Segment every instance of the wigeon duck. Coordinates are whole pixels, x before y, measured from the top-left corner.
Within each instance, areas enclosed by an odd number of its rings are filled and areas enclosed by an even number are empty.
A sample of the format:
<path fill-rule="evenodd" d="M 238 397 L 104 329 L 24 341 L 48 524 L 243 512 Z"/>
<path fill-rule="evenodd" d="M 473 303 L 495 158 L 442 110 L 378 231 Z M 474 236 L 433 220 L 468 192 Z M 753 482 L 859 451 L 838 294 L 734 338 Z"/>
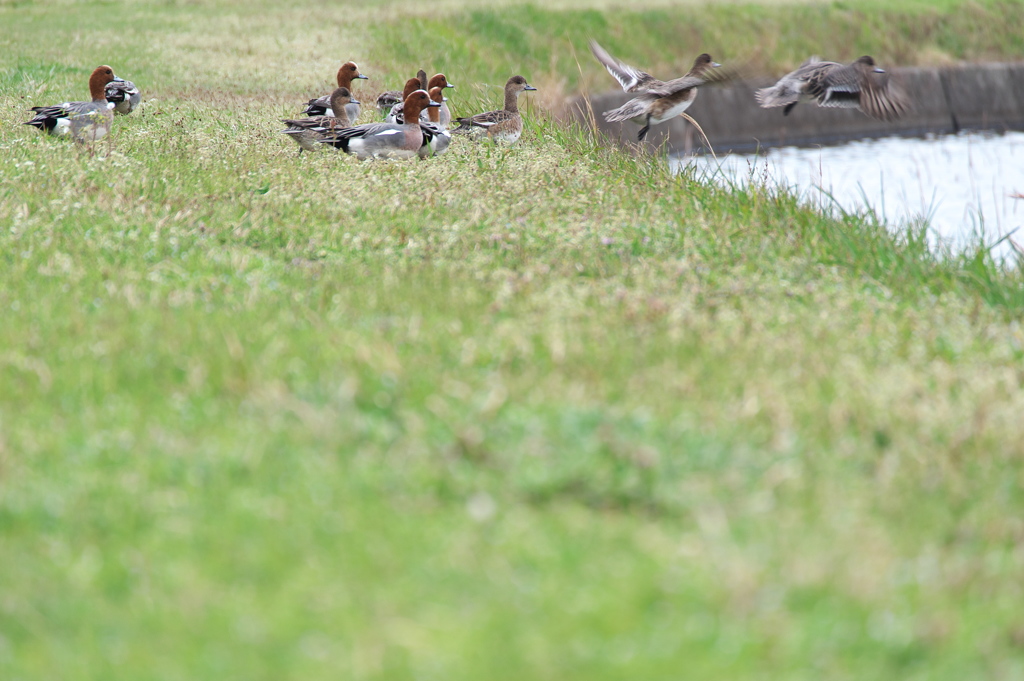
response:
<path fill-rule="evenodd" d="M 108 83 L 120 81 L 114 74 L 111 67 L 104 65 L 96 68 L 91 75 L 89 82 L 92 100 L 87 102 L 67 102 L 56 106 L 31 108 L 37 114 L 25 123 L 53 135 L 71 135 L 76 141 L 84 143 L 99 140 L 109 132 L 113 118 L 112 110 L 114 105 L 105 99 L 105 87 Z"/>
<path fill-rule="evenodd" d="M 451 140 L 451 135 L 446 126 L 441 122 L 440 111 L 443 106 L 444 98 L 440 87 L 433 87 L 429 92 L 430 99 L 439 105 L 428 107 L 426 111 L 429 121 L 420 123 L 424 138 L 424 142 L 418 153 L 421 158 L 442 154 L 447 150 Z"/>
<path fill-rule="evenodd" d="M 352 90 L 352 80 L 357 79 L 368 79 L 368 77 L 360 72 L 358 66 L 353 62 L 349 61 L 342 65 L 337 72 L 337 87 Z M 315 99 L 310 99 L 302 113 L 312 117 L 321 116 L 333 117 L 337 113 L 330 109 L 330 93 Z M 357 120 L 361 111 L 359 101 L 353 100 L 346 107 L 348 117 L 352 121 Z"/>
<path fill-rule="evenodd" d="M 422 87 L 420 78 L 408 80 L 402 95 L 406 96 L 416 89 L 424 89 L 429 93 L 434 88 L 442 89 L 456 87 L 447 81 L 445 75 L 438 73 L 430 79 L 426 88 Z M 401 102 L 392 108 L 387 117 L 387 122 L 400 124 L 404 123 L 403 106 Z M 440 119 L 440 124 L 445 130 L 449 127 L 451 120 L 450 110 L 445 102 L 446 98 L 442 97 L 439 115 Z M 428 108 L 421 113 L 421 120 L 429 123 L 428 112 L 433 109 Z"/>
<path fill-rule="evenodd" d="M 709 69 L 719 67 L 707 53 L 698 56 L 689 72 L 683 76 L 666 82 L 653 78 L 650 74 L 615 59 L 596 42 L 591 40 L 590 48 L 596 58 L 620 84 L 625 92 L 641 92 L 641 94 L 620 107 L 602 114 L 607 122 L 619 122 L 630 120 L 643 126 L 638 133 L 638 140 L 642 141 L 646 137 L 651 125 L 660 123 L 682 114 L 693 102 L 697 94 L 697 87 L 707 81 Z"/>
<path fill-rule="evenodd" d="M 387 118 L 394 106 L 402 103 L 409 93 L 404 91 L 387 91 L 380 94 L 377 99 L 377 105 L 381 115 Z M 417 73 L 418 89 L 422 89 L 427 90 L 428 81 L 425 70 L 420 69 Z"/>
<path fill-rule="evenodd" d="M 444 74 L 439 73 L 431 77 L 428 83 L 427 92 L 431 93 L 433 88 L 440 88 L 442 92 L 448 88 L 455 88 L 455 85 L 449 82 Z M 439 110 L 439 123 L 445 129 L 449 128 L 451 121 L 451 113 L 444 97 Z M 432 112 L 432 109 L 427 110 Z"/>
<path fill-rule="evenodd" d="M 346 88 L 337 88 L 330 96 L 329 109 L 340 114 L 334 117 L 326 116 L 314 117 L 303 119 L 281 119 L 289 127 L 281 132 L 287 135 L 300 146 L 299 154 L 304 150 L 317 151 L 323 148 L 319 143 L 324 137 L 324 133 L 336 129 L 350 128 L 352 124 L 347 115 L 347 105 L 355 101 L 358 105 L 358 101 L 352 99 L 350 91 Z"/>
<path fill-rule="evenodd" d="M 491 111 L 457 119 L 461 126 L 452 132 L 458 134 L 471 134 L 481 138 L 485 136 L 492 141 L 501 141 L 511 144 L 516 142 L 521 136 L 523 125 L 517 102 L 519 94 L 525 91 L 536 91 L 535 87 L 529 85 L 524 77 L 517 75 L 510 78 L 507 82 L 504 89 L 505 101 L 504 109 Z"/>
<path fill-rule="evenodd" d="M 402 124 L 405 122 L 403 113 L 405 100 L 412 93 L 423 88 L 418 78 L 410 78 L 406 83 L 401 94 L 402 100 L 393 106 L 386 118 L 386 122 L 394 124 Z"/>
<path fill-rule="evenodd" d="M 416 90 L 408 96 L 404 103 L 407 120 L 413 121 L 402 125 L 385 123 L 366 124 L 325 133 L 321 143 L 328 144 L 350 154 L 354 154 L 361 160 L 371 158 L 412 158 L 418 156 L 420 148 L 424 145 L 424 136 L 419 120 L 421 109 L 430 106 L 439 108 L 439 104 L 431 100 L 427 92 L 420 90 Z"/>
<path fill-rule="evenodd" d="M 784 76 L 774 85 L 757 91 L 754 95 L 762 108 L 785 106 L 783 114 L 787 116 L 800 100 L 816 101 L 819 107 L 855 108 L 874 118 L 888 121 L 898 118 L 909 109 L 909 101 L 904 93 L 890 82 L 887 76 L 879 76 L 886 72 L 877 66 L 872 56 L 863 56 L 848 65 L 832 62 L 822 61 L 813 55 L 796 70 Z"/>
<path fill-rule="evenodd" d="M 126 115 L 131 113 L 141 102 L 141 95 L 134 83 L 130 81 L 118 79 L 107 84 L 105 90 L 105 99 L 115 105 L 113 110 L 115 114 Z"/>

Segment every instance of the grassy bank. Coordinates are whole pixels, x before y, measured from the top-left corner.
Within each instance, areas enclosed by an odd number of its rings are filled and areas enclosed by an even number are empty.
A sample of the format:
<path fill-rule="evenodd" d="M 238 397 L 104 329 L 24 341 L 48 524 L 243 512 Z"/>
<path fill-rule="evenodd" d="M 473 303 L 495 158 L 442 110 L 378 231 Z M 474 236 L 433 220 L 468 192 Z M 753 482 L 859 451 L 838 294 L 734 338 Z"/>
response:
<path fill-rule="evenodd" d="M 569 9 L 561 29 L 532 6 L 427 17 L 403 5 L 360 9 L 117 5 L 122 42 L 96 45 L 110 30 L 109 5 L 0 6 L 0 22 L 13 27 L 0 60 L 0 673 L 3 679 L 505 679 L 1015 679 L 1024 674 L 1023 553 L 1024 276 L 976 251 L 940 258 L 916 231 L 897 236 L 867 218 L 821 216 L 776 189 L 723 190 L 668 171 L 661 158 L 629 158 L 531 111 L 529 130 L 512 150 L 456 144 L 446 156 L 423 163 L 362 163 L 327 153 L 298 156 L 275 122 L 327 83 L 340 58 L 356 58 L 381 90 L 419 60 L 394 45 L 401 26 L 428 27 L 422 49 L 459 84 L 451 103 L 497 101 L 491 85 L 520 70 L 533 82 L 574 86 L 556 39 L 571 25 L 621 47 L 647 12 L 674 22 L 688 7 L 624 13 L 618 25 L 596 13 Z M 102 61 L 137 82 L 151 99 L 139 113 L 118 119 L 113 152 L 92 157 L 19 125 L 25 107 L 83 91 L 83 74 Z M 967 13 L 999 18 L 1009 5 L 952 5 L 937 11 L 947 22 Z M 631 54 L 676 54 L 675 38 L 659 31 Z M 855 8 L 780 6 L 741 13 L 856 13 Z M 707 22 L 724 21 L 728 8 L 713 5 Z M 584 60 L 584 81 L 602 75 Z"/>
<path fill-rule="evenodd" d="M 666 77 L 688 67 L 697 52 L 708 51 L 725 64 L 742 66 L 746 72 L 784 73 L 812 54 L 823 53 L 828 59 L 851 60 L 867 52 L 886 65 L 931 65 L 965 61 L 1018 60 L 1024 57 L 1024 38 L 1018 28 L 1024 4 L 1019 0 L 985 0 L 929 2 L 785 2 L 641 3 L 628 10 L 603 2 L 507 3 L 501 6 L 468 0 L 428 4 L 413 2 L 279 5 L 271 2 L 254 2 L 244 7 L 228 2 L 194 4 L 189 2 L 145 3 L 0 4 L 7 25 L 3 89 L 16 94 L 69 92 L 93 62 L 109 61 L 148 83 L 150 95 L 188 92 L 193 96 L 226 86 L 233 95 L 290 95 L 329 84 L 335 61 L 354 57 L 374 79 L 367 85 L 372 91 L 398 87 L 408 75 L 426 64 L 442 66 L 465 84 L 489 84 L 488 93 L 494 98 L 510 67 L 528 74 L 542 89 L 537 99 L 552 108 L 580 89 L 609 88 L 608 76 L 588 54 L 587 38 L 596 38 L 611 51 Z M 108 23 L 114 18 L 127 28 L 114 40 L 106 39 Z M 65 57 L 65 44 L 50 37 L 62 36 L 86 66 Z"/>

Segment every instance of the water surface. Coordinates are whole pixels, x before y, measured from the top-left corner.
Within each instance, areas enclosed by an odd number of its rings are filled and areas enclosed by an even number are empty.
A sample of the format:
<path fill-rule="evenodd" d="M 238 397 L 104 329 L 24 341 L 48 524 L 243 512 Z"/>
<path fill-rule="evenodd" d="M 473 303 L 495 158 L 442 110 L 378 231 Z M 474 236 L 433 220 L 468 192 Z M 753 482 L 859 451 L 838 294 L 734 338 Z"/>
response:
<path fill-rule="evenodd" d="M 1013 132 L 1000 135 L 971 132 L 923 138 L 889 138 L 851 142 L 838 146 L 810 148 L 783 147 L 770 150 L 765 156 L 746 155 L 704 156 L 672 159 L 675 168 L 688 163 L 715 174 L 720 181 L 745 183 L 765 181 L 792 187 L 809 203 L 826 209 L 838 207 L 851 212 L 869 209 L 894 228 L 926 219 L 933 243 L 940 239 L 956 248 L 975 241 L 980 233 L 989 245 L 1024 225 L 1024 198 L 1013 198 L 1024 193 L 1024 133 Z M 995 251 L 1005 256 L 1013 251 L 1006 241 Z M 1010 237 L 1024 247 L 1024 228 Z"/>

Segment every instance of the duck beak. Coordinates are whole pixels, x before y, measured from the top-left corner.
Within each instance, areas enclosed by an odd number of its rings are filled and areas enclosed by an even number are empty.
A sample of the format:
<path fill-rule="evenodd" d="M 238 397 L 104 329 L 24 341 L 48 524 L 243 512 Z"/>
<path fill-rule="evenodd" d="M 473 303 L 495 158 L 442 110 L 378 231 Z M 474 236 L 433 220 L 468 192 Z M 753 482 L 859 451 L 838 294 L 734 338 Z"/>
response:
<path fill-rule="evenodd" d="M 711 62 L 711 66 L 715 68 L 720 67 L 721 67 L 721 64 L 716 62 Z"/>
<path fill-rule="evenodd" d="M 433 101 L 429 101 L 431 102 L 428 105 L 428 107 L 440 107 L 441 103 Z"/>
<path fill-rule="evenodd" d="M 448 101 L 448 98 L 443 96 L 442 101 Z"/>
<path fill-rule="evenodd" d="M 885 70 L 881 68 L 877 67 L 873 69 L 875 73 L 885 73 Z"/>
<path fill-rule="evenodd" d="M 524 88 L 524 90 L 531 91 L 535 91 L 538 89 L 530 85 L 526 85 Z"/>
<path fill-rule="evenodd" d="M 368 79 L 368 76 L 367 76 L 363 74 L 360 74 L 355 77 L 358 79 Z"/>
<path fill-rule="evenodd" d="M 446 88 L 455 88 L 455 85 L 451 83 L 448 83 L 446 86 Z"/>
<path fill-rule="evenodd" d="M 115 76 L 112 82 L 126 82 L 122 78 Z"/>
<path fill-rule="evenodd" d="M 361 104 L 361 102 L 360 101 L 353 98 L 350 98 L 350 103 Z"/>

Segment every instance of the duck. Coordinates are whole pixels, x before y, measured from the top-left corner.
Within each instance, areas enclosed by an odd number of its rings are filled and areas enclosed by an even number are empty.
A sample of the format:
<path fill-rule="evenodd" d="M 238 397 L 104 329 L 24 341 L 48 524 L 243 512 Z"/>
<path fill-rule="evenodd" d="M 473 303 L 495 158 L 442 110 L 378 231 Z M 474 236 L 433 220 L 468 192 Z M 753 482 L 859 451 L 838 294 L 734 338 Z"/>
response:
<path fill-rule="evenodd" d="M 411 93 L 421 89 L 426 90 L 422 86 L 419 78 L 411 78 L 406 82 L 401 94 L 402 100 L 393 106 L 386 116 L 386 122 L 393 124 L 404 124 L 404 117 L 403 113 L 405 100 Z"/>
<path fill-rule="evenodd" d="M 349 154 L 354 154 L 361 160 L 372 158 L 401 158 L 405 159 L 417 157 L 421 148 L 424 144 L 424 137 L 419 118 L 420 111 L 427 107 L 439 107 L 438 103 L 431 100 L 427 92 L 420 89 L 410 94 L 403 103 L 406 116 L 413 122 L 404 124 L 378 123 L 365 124 L 349 128 L 325 132 L 321 143 L 331 145 Z"/>
<path fill-rule="evenodd" d="M 403 102 L 409 93 L 404 90 L 400 91 L 395 90 L 381 93 L 377 99 L 377 105 L 381 115 L 386 118 L 395 106 Z M 427 90 L 428 84 L 426 72 L 421 69 L 417 72 L 416 79 L 419 84 L 417 88 Z"/>
<path fill-rule="evenodd" d="M 876 65 L 872 56 L 864 55 L 848 65 L 829 61 L 822 61 L 816 56 L 812 56 L 798 68 L 782 77 L 775 85 L 756 91 L 755 97 L 762 108 L 784 107 L 783 114 L 788 115 L 800 100 L 815 101 L 819 107 L 836 108 L 856 108 L 869 116 L 880 120 L 889 121 L 899 118 L 910 108 L 909 100 L 901 90 L 891 83 L 884 70 Z"/>
<path fill-rule="evenodd" d="M 316 151 L 323 149 L 319 142 L 324 137 L 323 133 L 337 129 L 350 128 L 352 124 L 347 114 L 347 105 L 353 102 L 360 103 L 351 97 L 351 93 L 347 88 L 339 87 L 330 94 L 329 109 L 339 114 L 335 116 L 324 116 L 301 119 L 281 119 L 289 127 L 281 132 L 297 143 L 300 147 L 299 155 L 305 150 Z"/>
<path fill-rule="evenodd" d="M 433 88 L 440 88 L 442 92 L 446 89 L 450 88 L 454 89 L 455 85 L 449 82 L 443 73 L 438 73 L 431 77 L 428 83 L 427 90 L 430 94 Z M 446 102 L 447 98 L 443 97 L 439 111 L 440 124 L 446 129 L 450 126 L 451 120 L 451 112 Z"/>
<path fill-rule="evenodd" d="M 439 155 L 446 152 L 451 140 L 451 133 L 447 130 L 447 126 L 442 122 L 440 112 L 444 105 L 444 98 L 441 88 L 434 86 L 428 93 L 432 101 L 438 104 L 438 106 L 431 106 L 426 109 L 429 122 L 420 121 L 420 125 L 424 138 L 424 142 L 417 154 L 422 158 Z"/>
<path fill-rule="evenodd" d="M 126 115 L 131 113 L 141 102 L 141 93 L 132 81 L 118 79 L 107 84 L 105 88 L 105 97 L 108 102 L 114 103 L 114 113 L 120 115 Z"/>
<path fill-rule="evenodd" d="M 426 87 L 420 85 L 418 89 L 423 89 L 430 93 L 433 88 L 454 88 L 455 86 L 448 82 L 444 74 L 439 73 L 431 77 Z M 451 121 L 451 113 L 446 103 L 446 98 L 442 97 L 439 116 L 441 125 L 447 130 Z M 392 108 L 387 117 L 387 122 L 402 124 L 404 120 L 401 102 Z M 418 75 L 417 79 L 411 79 L 407 81 L 403 95 L 407 96 L 411 92 L 409 88 L 415 84 L 419 85 L 422 81 Z M 421 113 L 421 121 L 429 122 L 428 114 L 429 108 Z M 426 75 L 421 70 L 420 74 Z"/>
<path fill-rule="evenodd" d="M 456 119 L 461 125 L 451 133 L 455 134 L 471 135 L 481 138 L 513 144 L 519 140 L 524 126 L 518 108 L 518 95 L 525 91 L 537 91 L 535 87 L 531 86 L 523 76 L 516 75 L 509 78 L 504 89 L 505 102 L 504 109 L 486 112 Z"/>
<path fill-rule="evenodd" d="M 361 73 L 356 63 L 350 61 L 343 64 L 337 72 L 337 87 L 352 90 L 352 81 L 356 79 L 368 79 L 368 76 Z M 302 113 L 311 117 L 327 116 L 334 117 L 335 113 L 330 107 L 330 93 L 314 99 L 310 99 Z M 349 119 L 354 122 L 358 119 L 361 109 L 359 101 L 352 101 L 347 105 L 347 114 Z"/>
<path fill-rule="evenodd" d="M 36 115 L 24 124 L 36 127 L 40 130 L 53 135 L 71 135 L 76 141 L 81 143 L 98 141 L 108 133 L 112 124 L 114 103 L 106 101 L 105 90 L 108 83 L 122 81 L 114 73 L 110 66 L 102 65 L 92 71 L 89 81 L 91 101 L 67 102 L 55 106 L 31 108 Z"/>
<path fill-rule="evenodd" d="M 595 41 L 590 41 L 590 48 L 595 57 L 619 83 L 625 92 L 638 92 L 643 93 L 618 108 L 602 113 L 605 120 L 612 123 L 630 120 L 642 126 L 637 137 L 638 141 L 644 140 L 652 125 L 664 122 L 683 113 L 696 99 L 697 87 L 709 80 L 709 69 L 721 67 L 706 53 L 700 54 L 695 60 L 692 67 L 684 76 L 668 81 L 662 81 L 635 67 L 626 64 L 614 58 Z"/>

